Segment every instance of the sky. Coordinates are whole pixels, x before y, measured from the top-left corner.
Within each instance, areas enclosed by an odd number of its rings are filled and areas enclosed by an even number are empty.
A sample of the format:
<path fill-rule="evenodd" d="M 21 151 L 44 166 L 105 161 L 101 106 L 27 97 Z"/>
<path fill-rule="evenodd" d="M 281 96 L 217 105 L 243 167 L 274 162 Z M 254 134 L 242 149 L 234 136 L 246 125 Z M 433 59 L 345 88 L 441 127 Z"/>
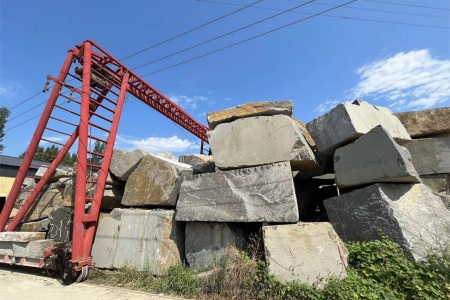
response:
<path fill-rule="evenodd" d="M 328 111 L 341 102 L 363 99 L 375 105 L 388 107 L 395 112 L 427 109 L 450 106 L 450 0 L 359 0 L 320 15 L 314 15 L 350 1 L 338 0 L 296 1 L 292 0 L 167 0 L 91 1 L 81 0 L 74 2 L 50 0 L 33 1 L 17 0 L 12 1 L 0 1 L 0 107 L 13 108 L 5 129 L 3 155 L 17 156 L 26 150 L 39 119 L 35 117 L 41 114 L 49 93 L 42 93 L 21 105 L 13 107 L 43 89 L 48 74 L 57 77 L 69 49 L 90 38 L 119 59 L 147 48 L 220 17 L 229 15 L 180 37 L 124 60 L 124 64 L 130 68 L 146 65 L 135 70 L 138 75 L 153 74 L 143 77 L 146 81 L 178 104 L 201 123 L 207 125 L 206 114 L 248 102 L 272 100 L 292 100 L 294 105 L 293 115 L 306 123 Z M 153 153 L 170 152 L 176 155 L 199 152 L 200 140 L 140 101 L 129 95 L 124 106 L 115 147 L 128 150 L 139 148 Z M 178 54 L 170 55 L 211 39 L 215 40 Z M 183 62 L 225 47 L 225 49 L 189 62 Z M 299 22 L 256 38 L 251 38 L 297 21 Z"/>

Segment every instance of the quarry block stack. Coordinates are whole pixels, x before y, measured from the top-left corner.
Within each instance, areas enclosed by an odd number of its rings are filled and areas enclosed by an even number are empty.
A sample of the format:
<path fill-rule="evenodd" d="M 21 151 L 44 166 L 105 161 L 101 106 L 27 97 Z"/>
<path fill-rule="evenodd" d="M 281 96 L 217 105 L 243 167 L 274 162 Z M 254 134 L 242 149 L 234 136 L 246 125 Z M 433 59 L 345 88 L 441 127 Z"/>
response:
<path fill-rule="evenodd" d="M 269 272 L 282 282 L 295 281 L 323 285 L 332 277 L 345 278 L 348 252 L 343 242 L 375 240 L 385 235 L 399 244 L 411 260 L 419 261 L 425 257 L 428 245 L 438 240 L 442 243 L 450 241 L 448 230 L 450 226 L 449 193 L 450 155 L 450 108 L 397 114 L 384 107 L 374 106 L 362 100 L 344 103 L 305 124 L 293 117 L 292 101 L 272 101 L 249 103 L 207 115 L 210 130 L 208 136 L 212 156 L 194 154 L 181 156 L 177 162 L 171 154 L 153 155 L 138 149 L 132 151 L 114 150 L 102 205 L 102 211 L 92 251 L 94 267 L 112 269 L 130 265 L 140 270 L 148 269 L 155 275 L 164 275 L 170 266 L 185 263 L 199 271 L 213 269 L 221 259 L 242 249 L 256 236 L 263 240 L 265 258 Z M 61 170 L 28 214 L 21 228 L 25 236 L 0 235 L 0 253 L 40 255 L 50 243 L 68 243 L 70 238 L 73 217 L 74 171 Z M 2 249 L 2 241 L 17 238 L 14 248 Z"/>

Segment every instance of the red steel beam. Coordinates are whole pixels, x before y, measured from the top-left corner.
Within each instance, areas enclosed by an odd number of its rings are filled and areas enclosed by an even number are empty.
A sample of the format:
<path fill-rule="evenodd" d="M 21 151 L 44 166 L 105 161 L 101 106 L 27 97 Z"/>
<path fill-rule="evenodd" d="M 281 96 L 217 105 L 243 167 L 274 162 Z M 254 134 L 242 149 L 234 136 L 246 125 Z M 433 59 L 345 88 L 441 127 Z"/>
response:
<path fill-rule="evenodd" d="M 0 215 L 0 232 L 4 231 L 10 215 L 20 191 L 23 182 L 26 176 L 34 155 L 47 125 L 48 121 L 61 89 L 61 84 L 56 83 L 51 93 L 40 119 L 35 132 L 31 140 L 16 177 L 3 209 Z M 60 81 L 64 81 L 68 73 L 74 57 L 74 52 L 70 50 L 60 71 L 58 78 Z M 20 218 L 16 215 L 15 220 Z M 47 174 L 51 171 L 49 167 Z"/>

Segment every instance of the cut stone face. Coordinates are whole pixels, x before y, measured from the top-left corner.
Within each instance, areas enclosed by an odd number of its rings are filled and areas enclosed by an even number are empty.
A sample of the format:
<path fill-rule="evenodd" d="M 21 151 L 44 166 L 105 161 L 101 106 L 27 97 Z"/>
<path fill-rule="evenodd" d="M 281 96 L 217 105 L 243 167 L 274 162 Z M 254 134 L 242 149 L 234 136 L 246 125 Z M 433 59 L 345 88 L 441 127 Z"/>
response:
<path fill-rule="evenodd" d="M 336 148 L 354 141 L 380 124 L 398 143 L 402 144 L 411 139 L 403 125 L 391 111 L 384 107 L 374 106 L 364 101 L 357 100 L 352 103 L 344 103 L 340 104 L 327 113 L 307 123 L 306 126 L 312 137 L 316 143 L 318 151 L 328 155 L 332 154 Z"/>
<path fill-rule="evenodd" d="M 336 233 L 330 223 L 296 223 L 298 224 L 286 225 L 263 226 L 263 235 L 266 259 L 269 273 L 274 275 L 277 280 L 284 283 L 296 280 L 304 283 L 317 284 L 324 286 L 332 276 L 342 279 L 346 278 L 346 271 L 348 252 L 345 246 Z"/>
<path fill-rule="evenodd" d="M 400 121 L 401 121 L 411 137 L 415 138 L 426 137 L 445 134 L 450 132 L 450 107 L 446 107 L 442 108 L 428 110 L 408 112 L 396 113 L 396 115 Z"/>
<path fill-rule="evenodd" d="M 49 219 L 49 227 L 48 238 L 60 243 L 67 243 L 72 240 L 73 220 L 73 208 L 69 207 L 56 207 L 50 212 Z"/>
<path fill-rule="evenodd" d="M 117 245 L 119 231 L 120 221 L 120 214 L 116 214 L 106 217 L 104 217 L 99 220 L 99 224 L 97 230 L 94 243 L 92 248 L 93 264 L 99 268 L 114 269 L 114 257 Z"/>
<path fill-rule="evenodd" d="M 284 161 L 290 161 L 293 170 L 301 170 L 318 168 L 319 164 L 312 149 L 310 148 L 297 124 L 290 117 L 282 115 L 271 116 L 251 117 L 234 121 L 230 123 L 219 124 L 213 131 L 208 132 L 209 142 L 213 153 L 216 166 L 220 169 L 235 169 L 244 167 L 261 165 Z"/>
<path fill-rule="evenodd" d="M 24 232 L 33 232 L 48 231 L 49 227 L 49 222 L 48 218 L 33 222 L 22 223 L 22 224 L 18 226 L 18 230 Z"/>
<path fill-rule="evenodd" d="M 28 242 L 13 242 L 13 252 L 15 257 L 38 258 L 44 258 L 44 252 L 48 249 L 54 247 L 55 243 L 52 239 L 45 239 L 43 240 L 35 240 Z"/>
<path fill-rule="evenodd" d="M 415 139 L 403 145 L 408 149 L 411 154 L 413 164 L 420 175 L 441 174 L 450 173 L 450 138 L 437 138 Z"/>
<path fill-rule="evenodd" d="M 184 253 L 184 233 L 180 224 L 175 223 L 173 216 L 175 211 L 162 210 L 114 209 L 109 217 L 101 219 L 92 251 L 94 265 L 100 268 L 118 268 L 129 265 L 140 270 L 147 269 L 155 275 L 164 275 L 170 266 L 181 263 L 181 257 Z"/>
<path fill-rule="evenodd" d="M 285 115 L 290 116 L 292 115 L 293 105 L 292 101 L 288 100 L 289 101 L 268 101 L 248 103 L 224 110 L 216 112 L 209 113 L 207 117 L 210 130 L 213 130 L 218 124 L 230 122 L 239 119 L 256 116 L 262 116 Z"/>
<path fill-rule="evenodd" d="M 227 252 L 227 256 L 232 254 L 226 251 L 228 247 L 236 247 L 236 249 L 241 245 L 244 240 L 244 234 L 242 230 L 231 227 L 225 223 L 187 222 L 185 230 L 185 254 L 190 267 L 197 270 L 204 270 L 216 266 Z"/>
<path fill-rule="evenodd" d="M 192 166 L 174 161 L 151 155 L 146 155 L 141 161 L 137 167 L 130 176 L 126 184 L 124 195 L 122 199 L 122 204 L 126 206 L 140 206 L 155 205 L 164 206 L 175 206 L 177 199 L 180 185 L 182 180 L 180 176 L 181 171 L 186 170 L 192 172 Z"/>
<path fill-rule="evenodd" d="M 127 181 L 128 178 L 144 156 L 148 155 L 147 153 L 139 149 L 129 152 L 119 149 L 114 149 L 111 160 L 109 169 L 112 174 L 122 181 Z"/>
<path fill-rule="evenodd" d="M 334 154 L 334 166 L 336 177 L 336 184 L 341 187 L 355 186 L 378 182 L 392 182 L 415 183 L 419 182 L 419 175 L 412 164 L 410 154 L 405 148 L 398 145 L 385 129 L 380 126 L 377 126 L 354 142 L 337 149 Z"/>
<path fill-rule="evenodd" d="M 324 201 L 329 219 L 339 236 L 345 241 L 369 241 L 381 238 L 380 232 L 384 234 L 401 246 L 409 258 L 417 261 L 425 258 L 431 245 L 435 246 L 437 242 L 444 244 L 450 240 L 448 229 L 450 225 L 450 211 L 446 209 L 440 198 L 432 193 L 424 184 L 399 184 L 377 183 Z"/>
<path fill-rule="evenodd" d="M 180 196 L 177 205 L 176 221 L 229 222 L 298 222 L 299 216 L 291 170 L 288 161 L 271 165 L 235 170 L 189 176 L 185 177 L 180 190 Z"/>

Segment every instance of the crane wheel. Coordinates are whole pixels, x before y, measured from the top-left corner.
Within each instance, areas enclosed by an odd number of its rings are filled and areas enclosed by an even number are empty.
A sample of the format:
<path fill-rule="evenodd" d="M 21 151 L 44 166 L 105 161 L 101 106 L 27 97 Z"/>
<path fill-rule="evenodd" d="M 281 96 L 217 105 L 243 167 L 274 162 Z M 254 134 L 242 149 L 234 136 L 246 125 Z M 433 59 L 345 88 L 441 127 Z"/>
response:
<path fill-rule="evenodd" d="M 76 272 L 78 273 L 76 278 L 75 281 L 76 283 L 83 282 L 88 276 L 89 270 L 89 266 L 83 266 L 81 270 L 81 272 Z"/>

